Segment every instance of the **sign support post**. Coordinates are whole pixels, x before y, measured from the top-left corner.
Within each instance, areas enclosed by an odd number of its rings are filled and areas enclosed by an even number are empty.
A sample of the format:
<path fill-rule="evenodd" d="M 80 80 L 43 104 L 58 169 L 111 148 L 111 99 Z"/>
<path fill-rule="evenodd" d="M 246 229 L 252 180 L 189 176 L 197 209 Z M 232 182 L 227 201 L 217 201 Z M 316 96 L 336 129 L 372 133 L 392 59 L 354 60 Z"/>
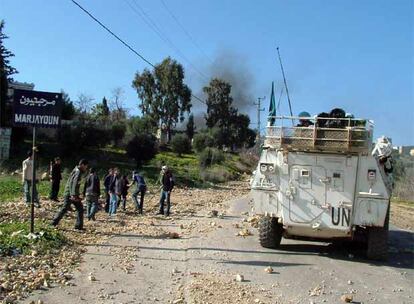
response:
<path fill-rule="evenodd" d="M 32 152 L 32 177 L 31 198 L 31 209 L 30 228 L 30 232 L 34 234 L 34 206 L 37 187 L 36 182 L 36 131 L 36 127 L 34 124 L 33 129 Z"/>
<path fill-rule="evenodd" d="M 37 159 L 36 136 L 36 128 L 59 128 L 61 124 L 62 102 L 62 93 L 57 93 L 45 92 L 25 90 L 15 89 L 13 99 L 13 124 L 18 127 L 25 126 L 32 126 L 33 133 L 32 146 L 32 172 L 26 172 L 32 176 L 31 188 L 30 217 L 30 232 L 34 234 L 34 222 L 35 218 L 34 213 L 35 202 L 38 203 L 38 194 L 36 182 L 36 165 Z"/>

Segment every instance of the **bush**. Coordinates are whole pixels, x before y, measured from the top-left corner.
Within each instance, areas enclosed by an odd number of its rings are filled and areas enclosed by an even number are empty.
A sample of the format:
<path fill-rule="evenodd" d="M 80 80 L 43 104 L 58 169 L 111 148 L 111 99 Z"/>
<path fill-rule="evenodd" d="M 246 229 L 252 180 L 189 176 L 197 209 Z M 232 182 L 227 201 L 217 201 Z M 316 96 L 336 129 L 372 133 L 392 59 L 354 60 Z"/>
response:
<path fill-rule="evenodd" d="M 408 201 L 414 201 L 414 170 L 410 169 L 407 173 L 404 174 L 404 178 L 402 178 L 398 179 L 395 183 L 395 187 L 393 193 L 394 196 L 401 200 Z"/>
<path fill-rule="evenodd" d="M 193 139 L 193 147 L 196 152 L 200 152 L 202 151 L 207 147 L 213 147 L 214 145 L 214 141 L 213 137 L 209 134 L 205 132 L 197 134 L 196 134 Z"/>
<path fill-rule="evenodd" d="M 223 152 L 217 149 L 213 148 L 207 147 L 199 154 L 199 158 L 200 166 L 204 168 L 208 167 L 215 164 L 219 164 L 225 160 L 225 156 Z"/>
<path fill-rule="evenodd" d="M 65 156 L 69 156 L 74 154 L 87 147 L 102 147 L 107 145 L 110 141 L 110 134 L 105 130 L 97 127 L 91 124 L 81 124 L 83 125 L 71 126 L 64 126 L 60 129 L 59 134 L 59 141 L 61 144 L 61 154 Z"/>
<path fill-rule="evenodd" d="M 219 148 L 227 147 L 231 147 L 232 136 L 231 135 L 228 131 L 220 129 L 221 128 L 215 127 L 210 130 L 211 136 L 213 139 L 213 143 L 214 147 Z"/>
<path fill-rule="evenodd" d="M 126 131 L 126 125 L 124 124 L 119 123 L 111 126 L 111 137 L 115 145 L 117 145 L 121 142 L 125 135 Z"/>
<path fill-rule="evenodd" d="M 126 147 L 126 151 L 128 156 L 136 161 L 138 167 L 142 166 L 142 163 L 151 159 L 156 155 L 157 151 L 156 140 L 153 135 L 145 134 L 137 134 L 129 141 Z"/>
<path fill-rule="evenodd" d="M 205 181 L 213 183 L 222 183 L 226 182 L 235 178 L 235 176 L 225 169 L 223 168 L 218 167 L 214 167 L 205 170 L 200 173 L 202 179 Z"/>
<path fill-rule="evenodd" d="M 191 152 L 191 143 L 189 139 L 186 135 L 180 134 L 178 134 L 173 137 L 170 143 L 172 148 L 173 153 L 174 152 L 180 156 L 184 153 L 188 153 Z"/>
<path fill-rule="evenodd" d="M 36 223 L 36 229 L 39 233 L 36 238 L 28 238 L 27 236 L 30 231 L 30 222 L 14 222 L 10 223 L 0 224 L 0 256 L 4 256 L 16 254 L 30 254 L 32 250 L 34 250 L 41 254 L 53 249 L 58 249 L 66 243 L 66 240 L 60 232 L 52 228 L 45 223 Z"/>
<path fill-rule="evenodd" d="M 157 123 L 152 120 L 149 116 L 144 116 L 142 117 L 132 117 L 127 121 L 126 138 L 129 139 L 133 138 L 135 135 L 145 133 L 155 133 L 157 130 Z"/>
<path fill-rule="evenodd" d="M 239 153 L 240 161 L 243 164 L 247 167 L 249 171 L 251 171 L 255 170 L 256 167 L 258 162 L 259 162 L 260 157 L 251 150 L 249 151 L 244 151 Z"/>

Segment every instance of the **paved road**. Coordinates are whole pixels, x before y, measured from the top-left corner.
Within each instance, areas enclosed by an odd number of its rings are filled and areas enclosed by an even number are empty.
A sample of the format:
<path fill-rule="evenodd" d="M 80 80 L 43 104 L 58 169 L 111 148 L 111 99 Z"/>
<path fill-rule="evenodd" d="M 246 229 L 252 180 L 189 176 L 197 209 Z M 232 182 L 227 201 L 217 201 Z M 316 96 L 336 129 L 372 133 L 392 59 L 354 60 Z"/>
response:
<path fill-rule="evenodd" d="M 235 293 L 234 301 L 228 299 L 222 302 L 237 303 L 245 296 L 245 303 L 261 302 L 266 303 L 342 303 L 341 296 L 346 293 L 353 294 L 353 303 L 413 303 L 413 250 L 414 242 L 413 232 L 394 229 L 390 232 L 391 250 L 390 262 L 384 263 L 373 263 L 364 259 L 362 250 L 357 248 L 337 247 L 324 243 L 316 243 L 292 240 L 283 240 L 280 250 L 271 250 L 260 247 L 257 240 L 257 230 L 249 228 L 253 235 L 246 237 L 234 236 L 240 229 L 234 227 L 237 222 L 240 226 L 243 219 L 242 213 L 250 209 L 248 197 L 232 201 L 224 219 L 211 219 L 201 215 L 189 218 L 162 222 L 161 226 L 180 232 L 183 226 L 195 221 L 206 231 L 195 230 L 187 236 L 179 239 L 154 238 L 136 235 L 124 235 L 113 237 L 107 245 L 90 247 L 80 268 L 76 273 L 73 281 L 74 285 L 63 288 L 54 288 L 37 293 L 23 303 L 29 303 L 33 300 L 41 299 L 46 303 L 164 303 L 187 303 L 200 302 L 197 291 L 190 286 L 202 276 L 230 280 L 237 274 L 242 274 L 246 280 L 237 286 L 249 288 L 254 292 L 254 296 L 229 289 L 227 293 Z M 204 299 L 226 297 L 220 287 L 215 287 L 213 291 L 205 292 Z M 270 265 L 274 271 L 271 275 L 263 270 Z M 89 273 L 93 273 L 96 281 L 89 281 Z M 210 223 L 214 220 L 214 228 Z"/>

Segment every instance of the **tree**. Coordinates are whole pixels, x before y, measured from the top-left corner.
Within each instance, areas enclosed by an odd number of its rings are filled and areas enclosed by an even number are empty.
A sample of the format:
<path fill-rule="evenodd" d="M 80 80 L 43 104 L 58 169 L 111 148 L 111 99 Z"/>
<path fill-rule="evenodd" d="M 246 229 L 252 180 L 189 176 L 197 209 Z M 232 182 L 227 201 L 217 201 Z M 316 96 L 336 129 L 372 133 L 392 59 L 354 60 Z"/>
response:
<path fill-rule="evenodd" d="M 115 147 L 116 145 L 117 147 L 124 137 L 126 132 L 126 125 L 123 123 L 116 123 L 111 126 L 111 134 L 112 140 L 114 141 Z"/>
<path fill-rule="evenodd" d="M 171 145 L 173 152 L 175 152 L 180 158 L 183 153 L 189 153 L 191 150 L 191 143 L 189 139 L 186 135 L 180 134 L 178 134 L 173 137 L 171 141 Z"/>
<path fill-rule="evenodd" d="M 61 90 L 63 106 L 62 107 L 62 119 L 65 120 L 71 120 L 75 114 L 76 112 L 75 108 L 68 94 L 63 90 Z"/>
<path fill-rule="evenodd" d="M 188 120 L 186 127 L 186 134 L 189 139 L 192 140 L 194 136 L 195 130 L 194 118 L 193 114 L 190 114 Z"/>
<path fill-rule="evenodd" d="M 222 129 L 228 129 L 231 121 L 231 117 L 237 113 L 237 110 L 232 106 L 233 100 L 231 96 L 231 85 L 223 80 L 215 78 L 210 81 L 209 85 L 203 88 L 203 92 L 207 95 L 206 104 L 207 102 L 207 113 L 205 116 L 207 128 L 212 128 L 216 126 Z"/>
<path fill-rule="evenodd" d="M 6 107 L 8 86 L 8 82 L 13 80 L 12 75 L 18 73 L 16 69 L 10 65 L 10 58 L 15 55 L 4 46 L 4 40 L 10 38 L 3 32 L 5 24 L 4 20 L 0 20 L 0 126 L 4 126 L 9 119 L 6 114 Z M 8 109 L 10 113 L 11 114 L 10 108 Z"/>
<path fill-rule="evenodd" d="M 92 96 L 81 93 L 81 94 L 78 95 L 78 99 L 75 103 L 77 108 L 78 113 L 82 116 L 84 116 L 89 113 L 92 107 L 93 102 L 94 98 Z"/>
<path fill-rule="evenodd" d="M 230 130 L 232 146 L 236 148 L 249 147 L 253 146 L 256 135 L 255 131 L 249 128 L 250 123 L 250 119 L 247 115 L 241 114 L 237 114 L 232 117 L 231 122 Z"/>
<path fill-rule="evenodd" d="M 109 118 L 110 111 L 108 105 L 107 99 L 104 96 L 103 99 L 101 103 L 94 105 L 91 111 L 91 113 L 93 117 L 95 120 L 103 122 L 107 122 Z"/>
<path fill-rule="evenodd" d="M 129 141 L 126 147 L 126 151 L 128 156 L 136 161 L 138 169 L 142 164 L 142 163 L 151 159 L 155 156 L 157 152 L 156 141 L 155 136 L 148 134 L 137 134 Z"/>
<path fill-rule="evenodd" d="M 124 95 L 124 91 L 121 87 L 117 87 L 112 90 L 112 97 L 110 100 L 110 102 L 111 116 L 113 120 L 118 121 L 125 120 L 127 116 L 127 110 L 124 106 L 125 99 Z"/>
<path fill-rule="evenodd" d="M 221 148 L 224 146 L 229 147 L 233 150 L 235 148 L 239 148 L 252 145 L 252 134 L 253 130 L 249 129 L 250 120 L 248 116 L 243 114 L 238 113 L 237 109 L 233 107 L 233 99 L 231 95 L 231 85 L 223 80 L 215 78 L 211 80 L 208 86 L 204 87 L 203 90 L 207 95 L 207 113 L 205 117 L 207 126 L 210 128 L 213 139 L 217 148 Z"/>
<path fill-rule="evenodd" d="M 1 127 L 6 124 L 6 104 L 8 87 L 8 83 L 6 73 L 4 68 L 4 64 L 3 59 L 0 55 L 0 127 Z"/>
<path fill-rule="evenodd" d="M 5 24 L 4 20 L 0 20 L 0 58 L 2 58 L 2 62 L 3 70 L 6 76 L 6 77 L 9 81 L 13 81 L 13 78 L 11 77 L 13 74 L 17 74 L 18 72 L 15 68 L 10 65 L 10 59 L 8 58 L 14 57 L 14 54 L 10 51 L 4 46 L 4 40 L 10 38 L 5 34 L 3 32 Z"/>
<path fill-rule="evenodd" d="M 143 133 L 149 134 L 153 134 L 156 131 L 154 127 L 154 123 L 153 122 L 149 116 L 145 116 L 141 117 L 131 117 L 127 122 L 127 128 L 126 130 L 127 134 L 127 138 L 130 139 L 134 137 L 135 135 Z"/>
<path fill-rule="evenodd" d="M 222 151 L 215 148 L 206 147 L 198 156 L 200 165 L 203 169 L 204 168 L 211 166 L 215 164 L 219 164 L 225 160 L 225 156 L 223 152 Z"/>
<path fill-rule="evenodd" d="M 171 140 L 171 133 L 176 124 L 184 120 L 184 114 L 190 111 L 191 107 L 191 91 L 188 86 L 184 84 L 184 70 L 182 65 L 168 57 L 161 63 L 155 66 L 154 70 L 150 71 L 146 69 L 141 73 L 136 73 L 132 85 L 137 91 L 138 96 L 141 101 L 140 107 L 143 114 L 151 117 L 155 124 L 160 123 L 165 126 L 168 134 L 168 140 Z"/>
<path fill-rule="evenodd" d="M 215 144 L 214 139 L 210 133 L 204 130 L 205 131 L 203 131 L 199 133 L 194 136 L 193 145 L 194 150 L 199 153 L 202 151 L 207 147 L 214 147 Z"/>
<path fill-rule="evenodd" d="M 108 105 L 107 99 L 104 97 L 103 96 L 102 105 L 102 114 L 103 116 L 108 117 L 110 113 L 110 111 Z"/>

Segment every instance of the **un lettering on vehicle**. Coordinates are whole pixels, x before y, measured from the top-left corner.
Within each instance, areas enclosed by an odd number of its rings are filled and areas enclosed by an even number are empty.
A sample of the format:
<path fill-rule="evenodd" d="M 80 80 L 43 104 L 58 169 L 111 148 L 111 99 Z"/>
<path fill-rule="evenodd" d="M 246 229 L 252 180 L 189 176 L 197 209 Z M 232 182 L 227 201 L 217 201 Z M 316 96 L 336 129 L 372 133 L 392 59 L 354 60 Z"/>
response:
<path fill-rule="evenodd" d="M 335 226 L 344 226 L 349 227 L 350 225 L 351 214 L 351 210 L 350 208 L 338 207 L 332 207 L 331 210 L 331 216 L 332 224 Z"/>

